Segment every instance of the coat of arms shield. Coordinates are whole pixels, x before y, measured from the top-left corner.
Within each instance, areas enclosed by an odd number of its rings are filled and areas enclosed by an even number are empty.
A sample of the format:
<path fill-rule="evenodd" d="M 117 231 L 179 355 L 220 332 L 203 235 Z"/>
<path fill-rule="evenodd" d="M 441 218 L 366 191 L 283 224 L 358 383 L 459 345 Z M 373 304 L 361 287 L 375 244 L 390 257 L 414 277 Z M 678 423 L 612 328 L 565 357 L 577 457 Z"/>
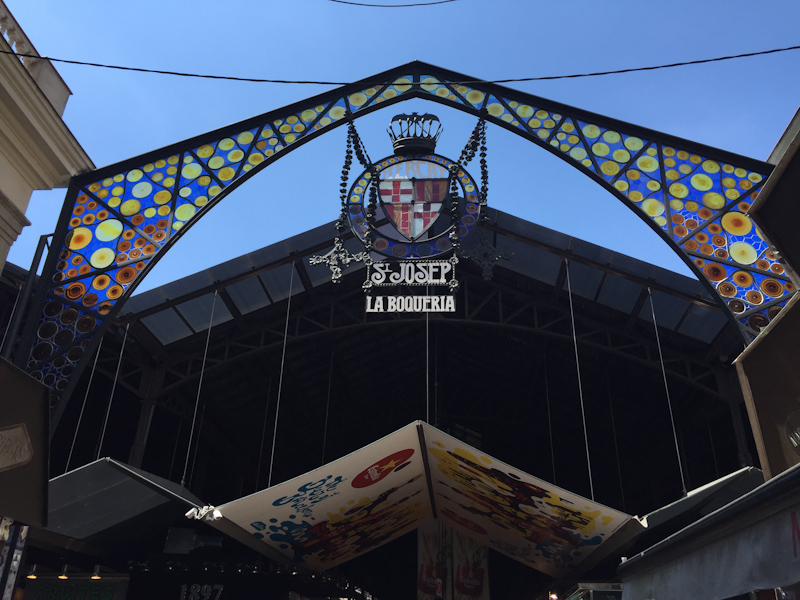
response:
<path fill-rule="evenodd" d="M 417 239 L 434 224 L 441 213 L 442 206 L 448 195 L 448 183 L 447 172 L 438 165 L 424 161 L 418 161 L 417 167 L 427 166 L 436 167 L 432 171 L 433 178 L 407 177 L 412 173 L 405 173 L 406 177 L 389 177 L 380 181 L 379 186 L 380 199 L 383 209 L 394 226 L 403 236 L 412 241 Z"/>

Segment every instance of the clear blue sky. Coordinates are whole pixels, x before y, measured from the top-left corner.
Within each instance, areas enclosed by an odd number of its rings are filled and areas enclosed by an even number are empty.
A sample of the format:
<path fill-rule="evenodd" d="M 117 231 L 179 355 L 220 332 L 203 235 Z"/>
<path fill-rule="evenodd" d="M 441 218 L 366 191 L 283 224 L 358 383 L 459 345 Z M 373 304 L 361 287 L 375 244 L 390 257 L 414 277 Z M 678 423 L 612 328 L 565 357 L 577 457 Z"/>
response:
<path fill-rule="evenodd" d="M 204 1 L 4 0 L 41 55 L 85 61 L 243 77 L 353 81 L 416 59 L 486 80 L 621 69 L 800 45 L 800 2 L 789 0 L 759 2 L 694 0 L 665 2 L 574 0 L 461 0 L 437 6 L 400 9 L 353 7 L 324 0 Z M 800 104 L 800 50 L 784 53 L 674 69 L 571 80 L 509 84 L 516 89 L 765 161 Z M 325 91 L 331 87 L 210 81 L 55 64 L 74 94 L 63 117 L 98 168 Z M 345 130 L 341 128 L 289 154 L 235 192 L 192 228 L 138 287 L 140 292 L 335 219 L 338 209 L 338 178 L 344 154 Z M 488 133 L 492 206 L 543 225 L 684 273 L 689 270 L 639 218 L 596 184 L 559 159 L 508 132 L 490 126 Z M 456 157 L 475 123 L 471 117 L 419 99 L 356 121 L 373 159 L 392 153 L 385 129 L 395 112 L 435 111 L 445 124 L 439 152 Z M 28 267 L 39 235 L 53 231 L 65 190 L 34 193 L 27 216 L 33 223 L 10 250 L 9 261 Z M 388 4 L 410 0 L 370 0 Z"/>

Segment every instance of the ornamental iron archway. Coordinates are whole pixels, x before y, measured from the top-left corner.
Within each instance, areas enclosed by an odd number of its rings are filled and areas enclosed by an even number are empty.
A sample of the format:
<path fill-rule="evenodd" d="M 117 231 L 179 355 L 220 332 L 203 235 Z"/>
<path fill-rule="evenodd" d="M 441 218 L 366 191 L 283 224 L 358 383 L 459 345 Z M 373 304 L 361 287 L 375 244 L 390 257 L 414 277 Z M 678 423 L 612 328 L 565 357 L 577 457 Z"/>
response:
<path fill-rule="evenodd" d="M 515 133 L 557 155 L 602 185 L 649 224 L 684 260 L 727 309 L 748 341 L 773 319 L 795 291 L 771 244 L 745 214 L 773 167 L 769 164 L 488 83 L 420 62 L 414 62 L 265 114 L 72 178 L 14 362 L 51 387 L 55 424 L 85 362 L 103 333 L 143 277 L 188 228 L 239 185 L 297 147 L 349 121 L 404 100 L 421 97 L 476 115 Z"/>

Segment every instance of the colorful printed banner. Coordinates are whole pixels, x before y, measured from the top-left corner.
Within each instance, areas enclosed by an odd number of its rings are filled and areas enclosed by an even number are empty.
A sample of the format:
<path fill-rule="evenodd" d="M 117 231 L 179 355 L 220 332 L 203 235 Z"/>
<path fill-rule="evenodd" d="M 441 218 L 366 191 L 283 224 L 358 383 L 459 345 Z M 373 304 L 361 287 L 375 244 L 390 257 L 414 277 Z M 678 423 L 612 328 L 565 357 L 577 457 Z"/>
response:
<path fill-rule="evenodd" d="M 418 528 L 418 561 L 417 600 L 434 600 L 439 597 L 445 600 L 453 600 L 450 578 L 453 561 L 451 529 L 439 520 L 426 523 Z"/>
<path fill-rule="evenodd" d="M 578 564 L 632 517 L 563 490 L 494 459 L 428 425 L 423 425 L 438 518 L 474 539 L 506 555 L 547 574 L 559 577 Z"/>
<path fill-rule="evenodd" d="M 305 475 L 219 507 L 221 514 L 295 562 L 312 569 L 322 571 L 352 559 L 399 537 L 432 518 L 429 493 L 416 424 L 412 424 L 364 448 Z"/>
<path fill-rule="evenodd" d="M 473 540 L 472 544 L 453 536 L 450 550 L 433 548 L 423 549 L 428 566 L 420 569 L 420 593 L 435 598 L 438 579 L 454 600 L 480 597 L 489 590 L 484 545 L 549 575 L 560 577 L 587 557 L 632 517 L 561 489 L 500 462 L 424 423 L 417 421 L 360 450 L 305 475 L 217 508 L 223 516 L 296 563 L 321 572 L 395 539 L 433 519 L 432 496 L 438 519 Z M 455 555 L 444 578 L 440 572 L 442 552 Z M 428 485 L 425 466 L 429 467 L 432 490 Z M 426 449 L 419 448 L 421 437 Z"/>
<path fill-rule="evenodd" d="M 488 564 L 488 548 L 470 537 L 438 520 L 421 525 L 418 530 L 418 563 L 417 600 L 489 600 Z"/>
<path fill-rule="evenodd" d="M 475 539 L 454 529 L 450 531 L 453 551 L 453 582 L 454 600 L 489 600 L 488 548 Z"/>

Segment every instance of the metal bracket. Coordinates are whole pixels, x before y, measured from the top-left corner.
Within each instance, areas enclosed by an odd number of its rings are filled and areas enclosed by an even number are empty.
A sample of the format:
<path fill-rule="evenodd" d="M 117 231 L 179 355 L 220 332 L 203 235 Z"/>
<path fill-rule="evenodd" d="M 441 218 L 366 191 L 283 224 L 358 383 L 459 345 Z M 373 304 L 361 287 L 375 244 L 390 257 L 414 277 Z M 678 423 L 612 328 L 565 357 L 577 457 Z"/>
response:
<path fill-rule="evenodd" d="M 480 236 L 480 244 L 468 252 L 463 251 L 460 253 L 463 258 L 469 258 L 481 267 L 483 279 L 490 280 L 493 278 L 493 267 L 498 260 L 510 260 L 514 258 L 514 253 L 498 253 L 496 248 L 492 243 L 490 239 L 490 231 L 483 229 Z"/>

